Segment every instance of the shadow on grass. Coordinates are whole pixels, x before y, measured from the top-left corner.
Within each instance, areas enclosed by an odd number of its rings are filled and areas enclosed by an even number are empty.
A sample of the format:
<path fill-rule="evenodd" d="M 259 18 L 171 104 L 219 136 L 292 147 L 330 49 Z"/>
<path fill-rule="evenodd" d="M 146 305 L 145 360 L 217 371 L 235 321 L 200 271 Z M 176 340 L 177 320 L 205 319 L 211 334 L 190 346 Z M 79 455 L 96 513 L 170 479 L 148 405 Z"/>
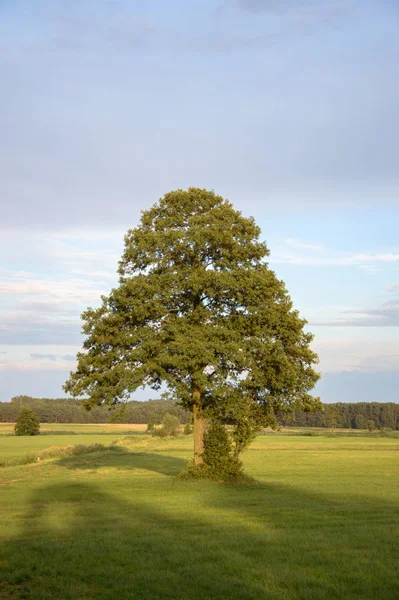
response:
<path fill-rule="evenodd" d="M 104 468 L 113 469 L 130 469 L 134 470 L 138 469 L 157 473 L 169 476 L 177 476 L 187 467 L 187 461 L 181 458 L 160 453 L 140 452 L 127 452 L 120 448 L 116 447 L 112 452 L 105 452 L 101 455 L 92 456 L 88 455 L 83 455 L 79 457 L 66 457 L 59 460 L 57 464 L 73 470 L 96 470 Z"/>
<path fill-rule="evenodd" d="M 227 486 L 197 482 L 179 482 L 174 485 L 152 480 L 146 489 L 134 487 L 134 479 L 130 479 L 113 494 L 106 493 L 97 485 L 74 482 L 44 486 L 31 496 L 29 512 L 23 516 L 23 532 L 3 545 L 0 554 L 0 599 L 27 598 L 33 600 L 112 600 L 116 598 L 138 600 L 332 600 L 382 600 L 399 598 L 399 589 L 395 567 L 397 538 L 392 528 L 397 511 L 394 505 L 373 500 L 346 497 L 345 503 L 338 503 L 323 496 L 280 485 Z M 179 458 L 143 454 L 128 456 L 132 467 L 170 474 L 181 467 Z"/>

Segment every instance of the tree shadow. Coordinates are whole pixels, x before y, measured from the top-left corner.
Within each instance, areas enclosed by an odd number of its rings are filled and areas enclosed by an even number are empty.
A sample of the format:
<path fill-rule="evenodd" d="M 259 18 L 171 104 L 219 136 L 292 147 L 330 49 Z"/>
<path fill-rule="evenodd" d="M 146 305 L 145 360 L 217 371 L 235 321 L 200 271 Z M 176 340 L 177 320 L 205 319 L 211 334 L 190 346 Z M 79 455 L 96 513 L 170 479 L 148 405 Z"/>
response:
<path fill-rule="evenodd" d="M 0 553 L 1 599 L 26 598 L 33 600 L 110 600 L 116 598 L 139 600 L 234 600 L 328 600 L 332 598 L 362 600 L 385 600 L 399 597 L 399 587 L 394 566 L 396 537 L 390 526 L 394 521 L 395 505 L 368 500 L 366 511 L 348 497 L 346 504 L 336 503 L 323 497 L 280 485 L 226 486 L 200 482 L 180 482 L 172 488 L 164 483 L 157 498 L 152 498 L 151 486 L 145 493 L 127 483 L 123 491 L 129 494 L 129 501 L 122 498 L 121 489 L 115 494 L 105 493 L 98 485 L 72 482 L 45 486 L 32 494 L 29 512 L 24 516 L 22 533 L 6 543 Z M 381 518 L 386 521 L 388 527 L 381 528 Z"/>
<path fill-rule="evenodd" d="M 129 452 L 116 448 L 115 451 L 109 452 L 94 456 L 90 455 L 83 455 L 75 457 L 66 457 L 61 459 L 56 463 L 72 470 L 98 470 L 102 469 L 141 470 L 149 471 L 168 476 L 177 476 L 187 467 L 187 460 L 178 457 L 162 454 L 164 453 L 137 452 L 133 451 Z"/>

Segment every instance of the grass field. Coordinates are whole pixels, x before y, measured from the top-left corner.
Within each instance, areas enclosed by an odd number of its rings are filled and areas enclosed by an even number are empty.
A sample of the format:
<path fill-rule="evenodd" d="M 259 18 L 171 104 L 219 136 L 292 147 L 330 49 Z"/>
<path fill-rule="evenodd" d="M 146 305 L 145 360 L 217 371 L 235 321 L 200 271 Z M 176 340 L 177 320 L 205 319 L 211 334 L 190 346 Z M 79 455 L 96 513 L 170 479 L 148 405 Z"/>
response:
<path fill-rule="evenodd" d="M 114 451 L 55 459 L 34 464 L 0 469 L 0 599 L 65 600 L 161 599 L 180 600 L 215 599 L 274 600 L 329 599 L 392 600 L 399 598 L 398 568 L 399 440 L 366 436 L 323 437 L 260 435 L 245 456 L 246 472 L 254 478 L 254 483 L 236 486 L 210 482 L 184 481 L 177 478 L 191 453 L 192 437 L 164 441 L 137 434 L 119 442 Z M 124 437 L 121 429 L 109 433 L 102 431 L 28 438 L 0 437 L 0 454 L 19 452 L 18 444 L 45 442 L 45 446 L 100 442 L 105 444 Z"/>
<path fill-rule="evenodd" d="M 51 432 L 91 433 L 110 433 L 127 434 L 131 432 L 144 432 L 147 426 L 144 424 L 89 424 L 50 423 L 41 423 L 40 431 L 46 435 Z M 15 423 L 0 423 L 0 434 L 9 434 L 13 433 Z"/>
<path fill-rule="evenodd" d="M 15 424 L 8 424 L 0 423 L 0 459 L 6 461 L 25 456 L 31 452 L 40 451 L 50 447 L 57 446 L 76 445 L 80 444 L 89 445 L 95 443 L 109 445 L 114 441 L 118 441 L 125 437 L 128 433 L 144 433 L 147 425 L 135 424 L 130 425 L 108 424 L 99 425 L 95 424 L 41 424 L 41 433 L 45 435 L 21 437 L 5 435 L 12 433 Z M 50 434 L 54 431 L 54 435 Z"/>

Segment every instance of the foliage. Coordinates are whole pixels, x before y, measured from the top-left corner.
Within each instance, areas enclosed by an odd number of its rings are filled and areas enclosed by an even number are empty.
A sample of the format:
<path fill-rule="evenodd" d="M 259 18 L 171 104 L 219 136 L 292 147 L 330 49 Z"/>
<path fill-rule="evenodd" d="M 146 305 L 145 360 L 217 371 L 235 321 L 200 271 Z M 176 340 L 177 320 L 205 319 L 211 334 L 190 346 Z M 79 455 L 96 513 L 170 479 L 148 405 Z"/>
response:
<path fill-rule="evenodd" d="M 205 436 L 205 444 L 203 456 L 204 465 L 208 468 L 210 472 L 216 479 L 227 480 L 236 478 L 242 475 L 242 463 L 233 456 L 233 449 L 231 440 L 226 427 L 216 421 L 212 421 L 207 429 Z"/>
<path fill-rule="evenodd" d="M 14 430 L 15 430 L 15 435 L 20 436 L 32 436 L 40 434 L 40 422 L 38 416 L 32 411 L 27 408 L 22 408 L 17 418 Z"/>
<path fill-rule="evenodd" d="M 326 405 L 324 408 L 325 415 L 326 419 L 326 423 L 329 428 L 333 428 L 337 427 L 339 419 L 339 413 L 336 406 L 331 404 L 332 405 Z"/>
<path fill-rule="evenodd" d="M 232 436 L 234 443 L 234 455 L 237 461 L 239 456 L 250 444 L 255 438 L 259 430 L 258 424 L 251 423 L 249 419 L 238 421 L 234 426 L 232 432 Z"/>
<path fill-rule="evenodd" d="M 149 416 L 147 426 L 147 432 L 152 432 L 156 423 L 156 417 L 154 413 L 151 413 Z"/>
<path fill-rule="evenodd" d="M 166 413 L 162 421 L 162 425 L 168 436 L 176 436 L 178 432 L 180 427 L 180 423 L 178 417 L 170 413 Z"/>
<path fill-rule="evenodd" d="M 140 224 L 125 235 L 125 247 L 119 266 L 119 286 L 102 298 L 102 305 L 97 309 L 90 308 L 83 313 L 84 352 L 78 353 L 78 367 L 63 388 L 74 396 L 87 395 L 86 406 L 112 404 L 127 399 L 139 386 L 148 385 L 157 390 L 164 384 L 183 406 L 196 415 L 194 420 L 195 457 L 202 455 L 204 415 L 228 414 L 237 422 L 243 403 L 254 421 L 260 412 L 282 413 L 290 407 L 310 411 L 320 407 L 320 401 L 309 394 L 320 376 L 312 369 L 318 358 L 309 346 L 314 336 L 304 331 L 305 322 L 295 310 L 284 284 L 267 265 L 268 247 L 259 239 L 260 231 L 253 218 L 245 218 L 226 200 L 212 192 L 195 188 L 168 193 L 150 209 L 143 212 Z"/>
<path fill-rule="evenodd" d="M 374 421 L 374 426 L 378 429 L 384 429 L 388 427 L 394 430 L 399 430 L 399 404 L 378 402 L 360 402 L 356 403 L 344 403 L 324 404 L 323 410 L 312 413 L 307 413 L 297 410 L 285 415 L 278 415 L 280 422 L 284 425 L 294 425 L 302 427 L 331 427 L 331 410 L 334 411 L 333 418 L 336 427 L 342 428 L 367 429 L 369 420 Z"/>
<path fill-rule="evenodd" d="M 233 454 L 233 446 L 226 427 L 221 424 L 218 421 L 214 420 L 209 424 L 205 434 L 205 440 L 203 458 L 203 463 L 197 465 L 192 462 L 189 463 L 186 471 L 182 473 L 182 478 L 207 478 L 225 482 L 230 481 L 236 481 L 243 478 L 242 463 Z"/>
<path fill-rule="evenodd" d="M 158 426 L 160 427 L 154 427 L 151 432 L 152 436 L 156 437 L 165 438 L 167 437 L 167 434 L 163 426 Z"/>
<path fill-rule="evenodd" d="M 107 421 L 109 423 L 122 423 L 126 420 L 127 405 L 125 402 L 121 407 L 117 409 L 112 411 L 110 415 L 108 416 Z"/>
<path fill-rule="evenodd" d="M 170 413 L 166 413 L 163 418 L 162 423 L 162 427 L 158 428 L 153 427 L 152 432 L 153 435 L 161 437 L 170 437 L 168 436 L 177 437 L 180 427 L 180 423 L 178 418 L 174 415 Z"/>
<path fill-rule="evenodd" d="M 186 424 L 185 425 L 183 431 L 184 435 L 188 435 L 192 434 L 192 426 L 188 423 Z"/>
<path fill-rule="evenodd" d="M 356 429 L 367 429 L 368 427 L 368 420 L 364 415 L 360 414 L 357 414 L 355 418 L 355 425 Z"/>
<path fill-rule="evenodd" d="M 106 406 L 93 407 L 89 411 L 85 409 L 81 400 L 68 398 L 51 399 L 47 398 L 37 398 L 26 396 L 16 396 L 9 402 L 0 402 L 0 422 L 15 422 L 20 409 L 24 407 L 32 409 L 39 417 L 41 423 L 104 423 L 108 422 L 131 423 L 147 423 L 151 414 L 155 416 L 155 423 L 161 423 L 163 417 L 166 412 L 174 412 L 183 425 L 189 420 L 190 414 L 180 406 L 176 405 L 176 401 L 172 399 L 165 400 L 131 401 L 124 403 L 121 407 L 115 406 L 110 407 Z"/>

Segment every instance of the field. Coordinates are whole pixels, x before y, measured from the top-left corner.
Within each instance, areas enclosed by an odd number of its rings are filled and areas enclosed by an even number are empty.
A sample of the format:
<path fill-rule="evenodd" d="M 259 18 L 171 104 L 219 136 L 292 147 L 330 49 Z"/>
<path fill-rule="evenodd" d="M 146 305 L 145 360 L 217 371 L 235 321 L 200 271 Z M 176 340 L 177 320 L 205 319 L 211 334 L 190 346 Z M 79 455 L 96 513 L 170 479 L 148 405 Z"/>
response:
<path fill-rule="evenodd" d="M 146 428 L 146 424 L 90 424 L 92 423 L 84 424 L 54 423 L 41 423 L 41 433 L 47 435 L 53 432 L 56 434 L 68 432 L 72 434 L 85 433 L 106 433 L 110 434 L 114 433 L 121 434 L 127 434 L 131 432 L 145 432 Z M 14 423 L 0 423 L 0 435 L 13 433 L 14 428 Z"/>
<path fill-rule="evenodd" d="M 32 438 L 0 437 L 0 458 L 18 456 L 55 445 L 117 442 L 112 451 L 67 457 L 0 469 L 0 599 L 65 600 L 161 599 L 180 600 L 215 599 L 274 600 L 329 599 L 392 600 L 399 598 L 398 568 L 399 440 L 365 435 L 331 437 L 296 435 L 260 435 L 244 456 L 246 471 L 255 481 L 241 486 L 177 479 L 191 453 L 192 437 L 169 440 L 151 439 L 139 431 L 125 439 L 125 431 L 133 431 L 135 426 L 51 425 L 47 428 L 59 433 Z M 76 432 L 63 435 L 60 430 Z"/>

